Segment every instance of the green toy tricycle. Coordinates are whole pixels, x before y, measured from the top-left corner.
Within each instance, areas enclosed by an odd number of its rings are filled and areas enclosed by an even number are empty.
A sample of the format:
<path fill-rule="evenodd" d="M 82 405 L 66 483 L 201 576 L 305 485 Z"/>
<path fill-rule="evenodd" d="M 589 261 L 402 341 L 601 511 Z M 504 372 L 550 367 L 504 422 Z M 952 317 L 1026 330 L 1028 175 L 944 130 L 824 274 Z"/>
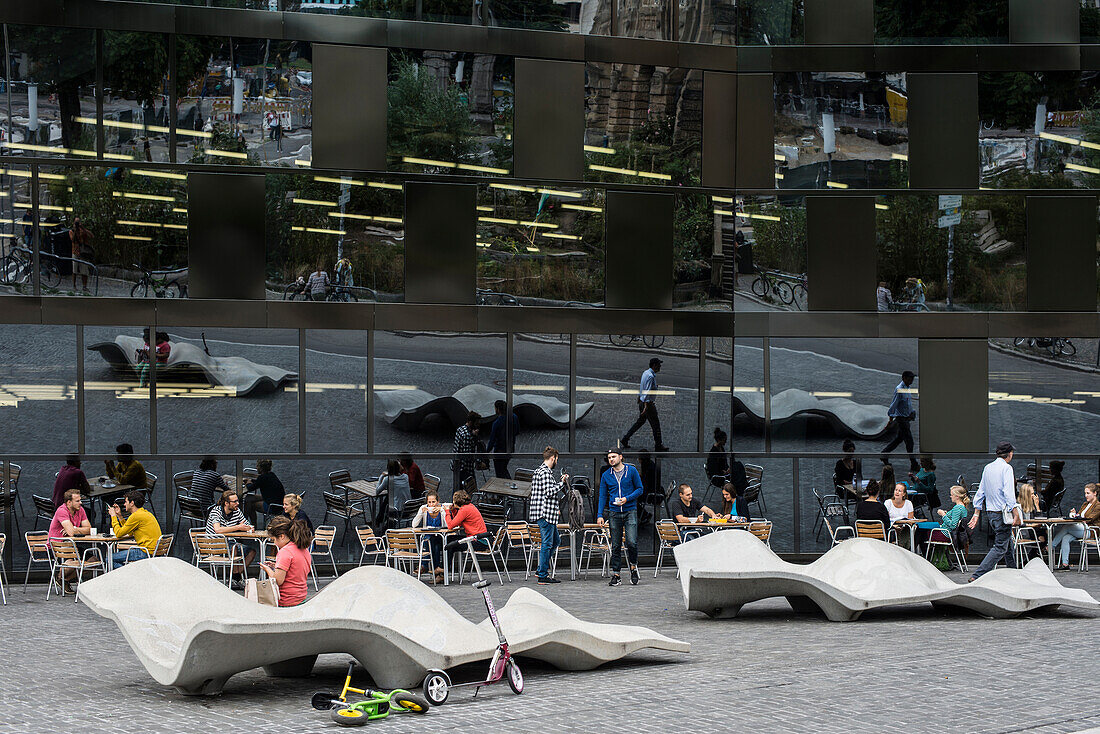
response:
<path fill-rule="evenodd" d="M 425 714 L 430 708 L 429 704 L 424 698 L 403 689 L 396 689 L 388 693 L 371 689 L 360 689 L 352 687 L 351 683 L 355 662 L 350 661 L 343 688 L 338 696 L 322 692 L 314 694 L 311 703 L 314 708 L 320 710 L 329 710 L 332 720 L 343 726 L 361 726 L 372 720 L 386 718 L 391 712 Z M 366 700 L 353 703 L 347 701 L 348 692 L 367 696 Z"/>

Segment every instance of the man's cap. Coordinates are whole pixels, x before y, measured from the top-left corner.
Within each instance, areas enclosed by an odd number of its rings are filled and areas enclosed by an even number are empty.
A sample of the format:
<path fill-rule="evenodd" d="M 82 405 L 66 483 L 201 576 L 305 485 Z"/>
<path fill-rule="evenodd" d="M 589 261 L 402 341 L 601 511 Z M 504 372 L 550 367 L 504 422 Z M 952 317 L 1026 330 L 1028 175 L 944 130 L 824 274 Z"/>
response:
<path fill-rule="evenodd" d="M 1009 441 L 1003 441 L 998 443 L 996 447 L 995 452 L 998 457 L 1003 457 L 1015 451 L 1014 447 Z"/>
<path fill-rule="evenodd" d="M 911 379 L 916 377 L 915 373 L 909 370 L 907 370 L 902 373 L 902 379 Z"/>
<path fill-rule="evenodd" d="M 658 358 L 654 357 L 650 359 L 649 364 L 650 367 L 658 366 L 662 364 L 662 360 Z"/>
<path fill-rule="evenodd" d="M 617 447 L 613 447 L 607 450 L 606 454 L 614 454 L 622 456 L 622 450 Z"/>

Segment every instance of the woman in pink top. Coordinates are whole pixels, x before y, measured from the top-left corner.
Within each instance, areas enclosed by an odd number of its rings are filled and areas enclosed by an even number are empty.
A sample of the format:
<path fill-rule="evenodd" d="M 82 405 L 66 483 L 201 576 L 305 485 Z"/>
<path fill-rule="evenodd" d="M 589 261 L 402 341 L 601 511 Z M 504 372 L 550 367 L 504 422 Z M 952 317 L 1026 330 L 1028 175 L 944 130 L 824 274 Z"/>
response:
<path fill-rule="evenodd" d="M 453 492 L 452 503 L 444 505 L 445 509 L 444 519 L 448 529 L 462 528 L 466 537 L 472 536 L 478 538 L 474 545 L 479 549 L 488 549 L 490 536 L 483 518 L 479 510 L 471 504 L 469 495 L 463 489 Z M 447 544 L 446 549 L 451 559 L 458 552 L 467 550 L 467 544 L 460 539 Z"/>
<path fill-rule="evenodd" d="M 309 549 L 313 536 L 302 520 L 292 520 L 285 516 L 280 515 L 272 518 L 268 526 L 268 532 L 278 549 L 274 564 L 267 562 L 261 564 L 271 578 L 275 580 L 279 587 L 279 606 L 284 607 L 296 606 L 305 600 L 307 593 L 307 580 L 311 565 Z"/>

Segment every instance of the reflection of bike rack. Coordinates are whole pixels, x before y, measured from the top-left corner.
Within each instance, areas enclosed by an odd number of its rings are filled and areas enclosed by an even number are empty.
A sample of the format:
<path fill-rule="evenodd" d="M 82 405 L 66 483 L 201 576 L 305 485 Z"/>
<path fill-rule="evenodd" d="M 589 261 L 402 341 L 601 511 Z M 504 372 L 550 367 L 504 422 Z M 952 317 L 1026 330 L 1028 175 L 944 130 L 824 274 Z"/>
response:
<path fill-rule="evenodd" d="M 90 270 L 89 277 L 94 278 L 94 288 L 93 295 L 98 295 L 99 277 L 99 269 L 95 263 L 78 258 L 60 256 L 39 250 L 39 268 L 44 264 L 52 264 L 59 280 L 56 287 L 60 288 L 61 279 L 65 277 L 61 274 L 58 265 L 62 262 L 70 262 L 73 266 L 80 264 L 88 266 Z M 22 259 L 18 264 L 20 268 L 26 268 L 29 277 L 25 284 L 33 284 L 34 274 L 34 254 L 32 250 L 21 246 L 13 245 L 5 256 L 5 260 L 10 256 L 14 261 L 16 252 L 22 253 Z M 17 284 L 17 274 L 13 273 L 10 281 Z M 40 278 L 40 287 L 52 288 L 56 286 L 43 285 Z M 4 278 L 4 282 L 8 282 L 8 274 L 0 274 Z M 74 274 L 70 272 L 70 276 Z"/>

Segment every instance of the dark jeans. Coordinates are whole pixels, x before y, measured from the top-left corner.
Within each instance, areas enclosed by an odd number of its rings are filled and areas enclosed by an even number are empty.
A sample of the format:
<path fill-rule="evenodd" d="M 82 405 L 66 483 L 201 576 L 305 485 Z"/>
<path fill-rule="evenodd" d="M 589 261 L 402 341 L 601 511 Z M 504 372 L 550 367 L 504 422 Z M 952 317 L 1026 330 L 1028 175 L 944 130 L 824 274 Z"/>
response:
<path fill-rule="evenodd" d="M 882 451 L 884 457 L 895 449 L 904 442 L 910 462 L 911 470 L 917 472 L 920 468 L 913 454 L 914 448 L 914 439 L 911 430 L 911 421 L 906 419 L 895 419 L 897 432 L 894 438 Z"/>
<path fill-rule="evenodd" d="M 437 568 L 442 568 L 442 557 L 443 545 L 442 538 L 432 536 L 427 538 L 427 543 L 431 559 L 433 570 Z"/>
<path fill-rule="evenodd" d="M 495 472 L 495 476 L 499 478 L 510 479 L 511 477 L 508 470 L 508 465 L 512 456 L 509 455 L 498 458 L 494 456 L 493 461 Z"/>
<path fill-rule="evenodd" d="M 1005 523 L 1000 510 L 986 511 L 989 518 L 990 526 L 994 533 L 994 543 L 989 551 L 977 569 L 973 572 L 972 577 L 977 578 L 993 570 L 998 562 L 1004 560 L 1008 568 L 1015 568 L 1015 558 L 1012 537 L 1013 526 Z"/>
<path fill-rule="evenodd" d="M 655 403 L 639 401 L 638 403 L 639 415 L 636 421 L 624 436 L 622 440 L 627 441 L 648 421 L 652 430 L 655 447 L 659 447 L 663 446 L 661 430 L 659 418 Z"/>
<path fill-rule="evenodd" d="M 557 525 L 545 519 L 539 519 L 537 523 L 541 534 L 541 546 L 539 552 L 539 561 L 536 573 L 539 578 L 544 578 L 550 576 L 550 563 L 553 556 L 560 544 L 560 537 Z"/>
<path fill-rule="evenodd" d="M 447 543 L 445 547 L 449 557 L 453 561 L 455 554 L 466 551 L 467 549 L 467 543 L 463 540 L 455 540 Z M 478 535 L 474 545 L 476 550 L 484 550 L 489 548 L 491 534 L 487 532 Z"/>
<path fill-rule="evenodd" d="M 112 562 L 115 567 L 121 566 L 134 561 L 149 558 L 148 552 L 143 548 L 131 548 L 115 552 L 112 557 Z"/>
<path fill-rule="evenodd" d="M 612 510 L 609 514 L 609 518 L 611 542 L 611 569 L 617 575 L 621 568 L 621 558 L 624 530 L 625 534 L 628 562 L 632 567 L 637 565 L 637 516 L 635 511 L 619 512 Z"/>

